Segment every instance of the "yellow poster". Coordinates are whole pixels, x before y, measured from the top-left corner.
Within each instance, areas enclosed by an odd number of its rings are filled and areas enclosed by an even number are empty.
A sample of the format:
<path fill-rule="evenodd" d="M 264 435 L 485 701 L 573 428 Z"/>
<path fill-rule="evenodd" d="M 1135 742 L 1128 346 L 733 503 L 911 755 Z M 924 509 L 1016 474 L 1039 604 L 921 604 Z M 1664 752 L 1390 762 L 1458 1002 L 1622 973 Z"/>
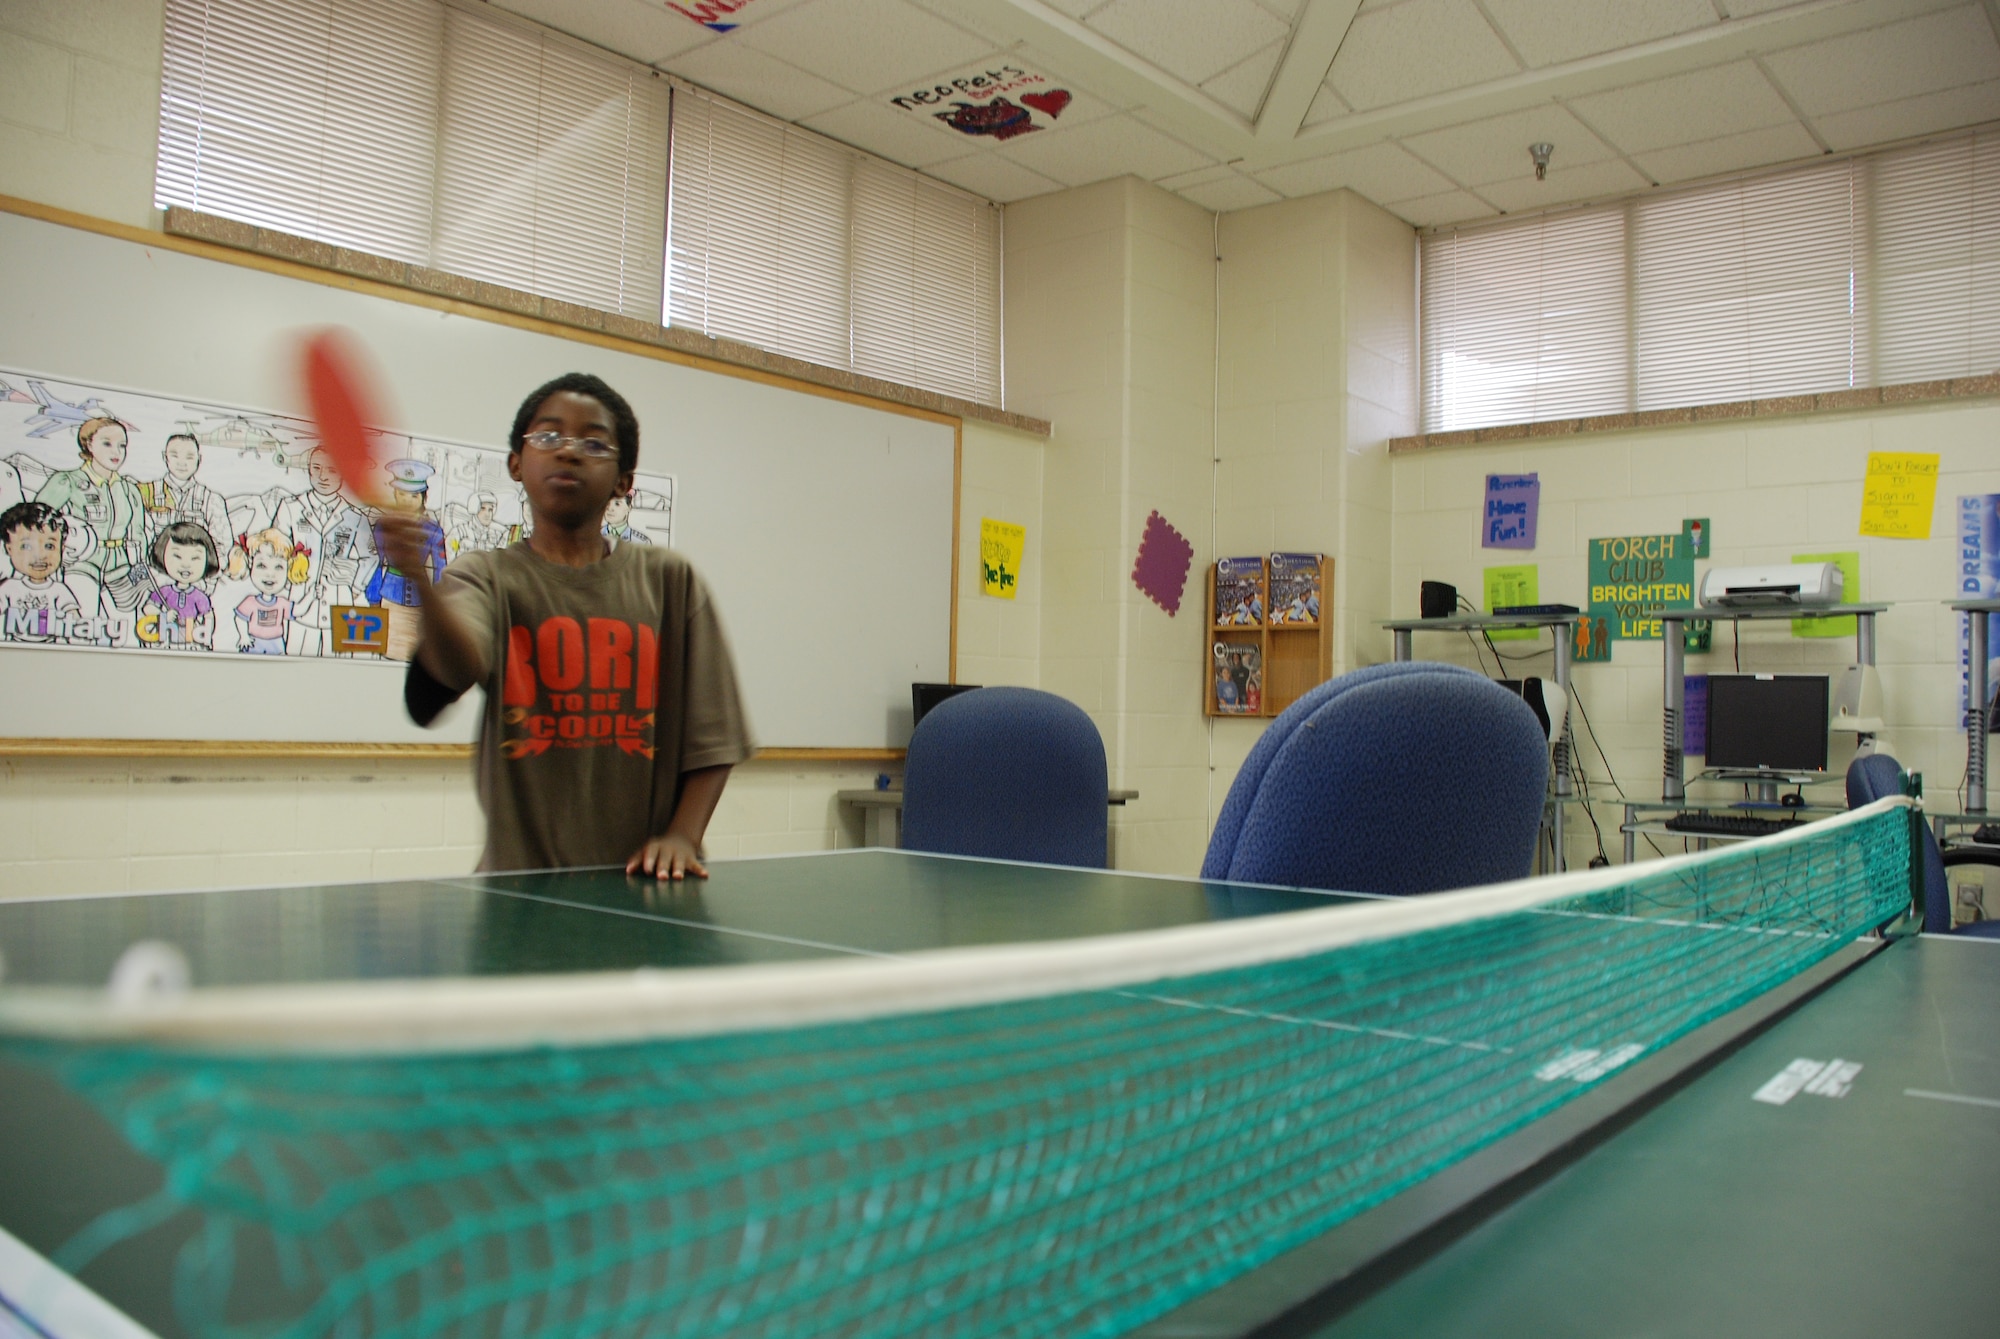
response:
<path fill-rule="evenodd" d="M 1484 608 L 1489 612 L 1503 607 L 1538 604 L 1538 564 L 1484 567 Z M 1492 630 L 1489 635 L 1493 640 L 1535 640 L 1539 638 L 1539 629 L 1521 628 L 1504 630 Z"/>
<path fill-rule="evenodd" d="M 1025 527 L 982 517 L 981 531 L 982 590 L 985 595 L 1010 600 L 1016 598 L 1018 582 L 1025 545 Z"/>
<path fill-rule="evenodd" d="M 1792 563 L 1835 563 L 1842 573 L 1843 583 L 1841 604 L 1853 604 L 1862 601 L 1859 573 L 1860 555 L 1857 551 L 1793 554 Z M 1826 617 L 1809 617 L 1792 620 L 1791 627 L 1793 637 L 1820 638 L 1853 637 L 1857 631 L 1857 618 L 1852 615 Z"/>
<path fill-rule="evenodd" d="M 1860 535 L 1889 538 L 1926 539 L 1930 538 L 1940 459 L 1938 454 L 1871 452 L 1868 458 L 1859 529 Z"/>

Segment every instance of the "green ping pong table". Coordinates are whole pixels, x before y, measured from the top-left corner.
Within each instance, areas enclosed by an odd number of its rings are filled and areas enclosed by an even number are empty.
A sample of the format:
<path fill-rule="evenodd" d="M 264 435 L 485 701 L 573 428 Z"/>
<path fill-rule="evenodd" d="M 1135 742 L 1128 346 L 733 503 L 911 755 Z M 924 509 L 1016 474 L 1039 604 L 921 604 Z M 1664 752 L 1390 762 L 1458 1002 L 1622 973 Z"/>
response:
<path fill-rule="evenodd" d="M 1920 938 L 1858 941 L 1805 973 L 1617 1074 L 1549 1116 L 1132 1332 L 1154 1339 L 1233 1335 L 1991 1334 L 2000 1304 L 1990 1263 L 2000 1228 L 2000 943 Z M 858 956 L 898 958 L 936 948 L 1061 940 L 1250 918 L 1369 898 L 872 850 L 715 863 L 710 880 L 662 886 L 603 870 L 312 887 L 0 902 L 5 985 L 102 985 L 135 942 L 172 944 L 199 986 L 538 975 L 634 968 L 702 969 Z M 46 1262 L 98 1222 L 158 1195 L 164 1171 L 75 1091 L 0 1049 L 0 1339 L 189 1334 L 175 1258 L 197 1228 L 185 1213 L 139 1224 L 68 1278 Z"/>

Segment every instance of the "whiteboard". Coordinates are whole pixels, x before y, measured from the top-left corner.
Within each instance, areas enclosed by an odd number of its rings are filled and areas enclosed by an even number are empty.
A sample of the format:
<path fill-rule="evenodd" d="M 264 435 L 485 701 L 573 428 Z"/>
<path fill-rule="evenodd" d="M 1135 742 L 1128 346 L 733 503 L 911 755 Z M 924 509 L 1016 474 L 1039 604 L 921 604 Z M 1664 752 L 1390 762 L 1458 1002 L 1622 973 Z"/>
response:
<path fill-rule="evenodd" d="M 297 413 L 292 332 L 330 323 L 353 329 L 386 372 L 397 429 L 438 439 L 502 447 L 517 404 L 530 389 L 567 370 L 597 373 L 631 401 L 642 426 L 640 471 L 673 479 L 672 541 L 707 579 L 728 630 L 759 744 L 766 747 L 868 748 L 903 745 L 909 733 L 909 683 L 949 678 L 957 429 L 947 423 L 18 216 L 0 213 L 0 363 L 73 381 L 273 413 Z M 477 714 L 464 702 L 429 732 L 411 725 L 401 707 L 402 667 L 367 662 L 0 646 L 0 736 L 398 743 L 470 741 Z M 159 443 L 134 438 L 126 473 L 141 480 L 160 474 Z"/>

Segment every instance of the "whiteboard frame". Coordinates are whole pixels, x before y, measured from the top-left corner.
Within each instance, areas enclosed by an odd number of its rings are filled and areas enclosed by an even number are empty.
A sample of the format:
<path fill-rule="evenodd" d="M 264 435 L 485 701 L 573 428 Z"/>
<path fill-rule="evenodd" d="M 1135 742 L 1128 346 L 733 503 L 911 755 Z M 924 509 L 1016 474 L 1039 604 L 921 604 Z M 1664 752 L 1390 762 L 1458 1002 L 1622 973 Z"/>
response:
<path fill-rule="evenodd" d="M 0 194 L 0 212 L 150 247 L 548 336 L 951 427 L 953 435 L 947 681 L 957 682 L 963 491 L 963 417 L 605 332 L 319 266 L 120 223 Z M 183 740 L 132 738 L 0 738 L 0 757 L 436 758 L 469 756 L 472 746 L 458 743 Z M 775 748 L 760 749 L 756 757 L 774 761 L 887 761 L 902 758 L 905 750 L 879 747 Z"/>

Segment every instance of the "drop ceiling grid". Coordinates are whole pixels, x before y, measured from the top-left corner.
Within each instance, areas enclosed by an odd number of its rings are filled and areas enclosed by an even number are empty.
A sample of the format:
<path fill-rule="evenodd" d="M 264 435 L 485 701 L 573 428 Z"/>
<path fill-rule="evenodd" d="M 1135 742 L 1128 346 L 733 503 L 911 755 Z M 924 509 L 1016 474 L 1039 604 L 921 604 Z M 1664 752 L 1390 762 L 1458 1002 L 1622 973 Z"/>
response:
<path fill-rule="evenodd" d="M 972 6 L 947 0 L 749 0 L 728 17 L 740 26 L 720 34 L 669 11 L 660 0 L 494 0 L 500 5 L 763 110 L 1002 202 L 1132 172 L 1217 212 L 1348 186 L 1419 227 L 1572 203 L 2000 120 L 2000 8 L 1977 0 L 1907 0 L 1876 27 L 1747 55 L 1719 49 L 1713 65 L 1580 94 L 1566 66 L 1649 43 L 1700 37 L 1721 23 L 1790 8 L 1825 9 L 1806 0 L 1363 0 L 1304 121 L 1309 128 L 1353 115 L 1392 115 L 1418 98 L 1465 98 L 1495 80 L 1549 78 L 1546 103 L 1407 134 L 1386 126 L 1380 139 L 1301 161 L 1233 160 L 1215 144 L 1188 141 L 1200 128 L 1151 112 L 1129 85 L 1118 95 L 1085 59 L 1051 57 Z M 1255 118 L 1275 80 L 1305 0 L 1043 0 L 1096 36 L 1247 119 Z M 1047 73 L 1073 95 L 1057 125 L 1003 142 L 965 136 L 890 105 L 890 97 L 972 66 L 1009 60 Z M 1556 145 L 1547 180 L 1535 181 L 1526 146 L 1543 140 Z"/>

